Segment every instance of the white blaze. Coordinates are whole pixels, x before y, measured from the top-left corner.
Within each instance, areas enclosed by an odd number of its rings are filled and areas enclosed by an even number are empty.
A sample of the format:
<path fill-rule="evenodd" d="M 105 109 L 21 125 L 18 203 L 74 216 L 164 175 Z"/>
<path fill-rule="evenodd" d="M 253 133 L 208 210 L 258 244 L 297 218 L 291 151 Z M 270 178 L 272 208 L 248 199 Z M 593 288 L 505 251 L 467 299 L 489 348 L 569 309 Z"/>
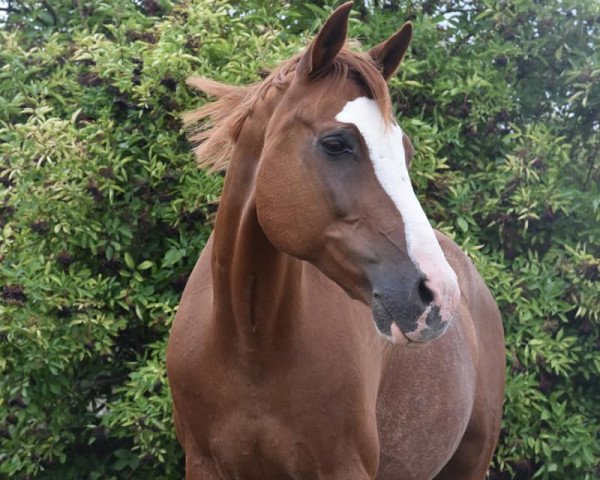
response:
<path fill-rule="evenodd" d="M 376 100 L 360 97 L 347 103 L 335 118 L 341 122 L 354 124 L 362 135 L 367 146 L 376 176 L 384 190 L 391 199 L 402 217 L 405 229 L 405 236 L 408 254 L 412 261 L 428 277 L 427 286 L 439 297 L 435 300 L 442 308 L 442 318 L 451 313 L 443 310 L 454 310 L 458 301 L 459 292 L 456 274 L 448 264 L 431 226 L 413 190 L 406 165 L 402 129 L 394 122 L 387 127 Z"/>

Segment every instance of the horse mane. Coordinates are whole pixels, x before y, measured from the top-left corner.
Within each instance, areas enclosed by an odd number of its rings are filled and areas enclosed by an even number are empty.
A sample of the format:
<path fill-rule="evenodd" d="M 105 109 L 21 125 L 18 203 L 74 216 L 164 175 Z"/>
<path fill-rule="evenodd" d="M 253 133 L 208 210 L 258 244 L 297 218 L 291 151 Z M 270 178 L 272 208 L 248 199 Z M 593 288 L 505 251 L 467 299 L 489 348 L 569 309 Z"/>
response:
<path fill-rule="evenodd" d="M 232 86 L 202 77 L 191 77 L 186 80 L 188 85 L 218 99 L 182 115 L 184 124 L 189 130 L 189 138 L 193 145 L 199 167 L 214 171 L 226 170 L 235 144 L 246 120 L 252 113 L 258 101 L 263 98 L 271 88 L 286 89 L 303 54 L 299 54 L 280 64 L 263 80 L 248 86 Z M 368 54 L 354 51 L 345 46 L 337 56 L 328 72 L 320 78 L 330 78 L 332 88 L 349 78 L 361 82 L 373 99 L 378 102 L 384 119 L 391 119 L 391 101 L 386 82 L 381 74 L 380 68 Z"/>

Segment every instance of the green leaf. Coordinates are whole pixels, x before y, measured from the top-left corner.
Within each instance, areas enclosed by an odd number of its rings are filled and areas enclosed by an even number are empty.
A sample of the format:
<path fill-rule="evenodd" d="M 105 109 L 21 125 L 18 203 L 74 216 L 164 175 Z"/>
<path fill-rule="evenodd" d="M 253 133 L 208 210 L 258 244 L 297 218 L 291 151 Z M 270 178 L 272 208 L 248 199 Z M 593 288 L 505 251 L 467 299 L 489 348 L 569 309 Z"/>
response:
<path fill-rule="evenodd" d="M 165 255 L 162 262 L 162 268 L 169 267 L 179 262 L 183 258 L 185 254 L 185 250 L 177 248 L 173 248 L 168 250 Z"/>
<path fill-rule="evenodd" d="M 458 217 L 456 221 L 459 227 L 463 232 L 467 232 L 469 227 L 468 222 L 462 217 Z"/>
<path fill-rule="evenodd" d="M 154 262 L 150 261 L 151 260 L 146 260 L 139 264 L 137 267 L 138 270 L 146 270 L 151 268 L 154 266 Z"/>
<path fill-rule="evenodd" d="M 125 264 L 130 268 L 133 269 L 135 265 L 134 261 L 130 253 L 129 252 L 125 252 L 124 257 Z"/>

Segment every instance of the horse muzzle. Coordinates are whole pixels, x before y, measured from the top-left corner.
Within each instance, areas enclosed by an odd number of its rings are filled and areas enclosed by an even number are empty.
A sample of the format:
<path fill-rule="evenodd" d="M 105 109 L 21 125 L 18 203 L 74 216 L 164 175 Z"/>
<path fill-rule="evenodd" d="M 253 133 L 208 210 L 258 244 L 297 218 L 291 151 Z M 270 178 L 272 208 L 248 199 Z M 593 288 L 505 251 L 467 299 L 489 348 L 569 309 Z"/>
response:
<path fill-rule="evenodd" d="M 455 317 L 460 294 L 456 285 L 456 291 L 452 290 L 452 285 L 438 285 L 425 279 L 420 279 L 410 288 L 382 288 L 374 288 L 371 305 L 373 317 L 378 330 L 387 339 L 393 343 L 402 345 L 411 342 L 425 343 L 434 340 L 444 334 L 453 318 Z"/>

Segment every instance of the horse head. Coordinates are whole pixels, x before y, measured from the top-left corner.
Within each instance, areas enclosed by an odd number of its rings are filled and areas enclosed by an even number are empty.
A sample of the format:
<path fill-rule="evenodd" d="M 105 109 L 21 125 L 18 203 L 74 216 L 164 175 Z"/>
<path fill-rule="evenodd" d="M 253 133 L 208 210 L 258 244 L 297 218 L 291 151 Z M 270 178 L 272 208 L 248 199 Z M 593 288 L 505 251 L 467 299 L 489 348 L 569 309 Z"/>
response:
<path fill-rule="evenodd" d="M 394 343 L 425 342 L 441 336 L 456 313 L 460 294 L 456 276 L 446 260 L 430 224 L 413 190 L 408 174 L 408 168 L 412 154 L 411 142 L 391 115 L 390 100 L 386 82 L 397 69 L 410 43 L 412 27 L 408 22 L 397 33 L 365 55 L 349 51 L 344 47 L 351 2 L 338 8 L 327 21 L 307 50 L 299 57 L 289 85 L 269 120 L 259 163 L 256 185 L 256 204 L 259 221 L 268 238 L 279 250 L 312 263 L 338 284 L 352 297 L 370 305 L 378 331 Z"/>

